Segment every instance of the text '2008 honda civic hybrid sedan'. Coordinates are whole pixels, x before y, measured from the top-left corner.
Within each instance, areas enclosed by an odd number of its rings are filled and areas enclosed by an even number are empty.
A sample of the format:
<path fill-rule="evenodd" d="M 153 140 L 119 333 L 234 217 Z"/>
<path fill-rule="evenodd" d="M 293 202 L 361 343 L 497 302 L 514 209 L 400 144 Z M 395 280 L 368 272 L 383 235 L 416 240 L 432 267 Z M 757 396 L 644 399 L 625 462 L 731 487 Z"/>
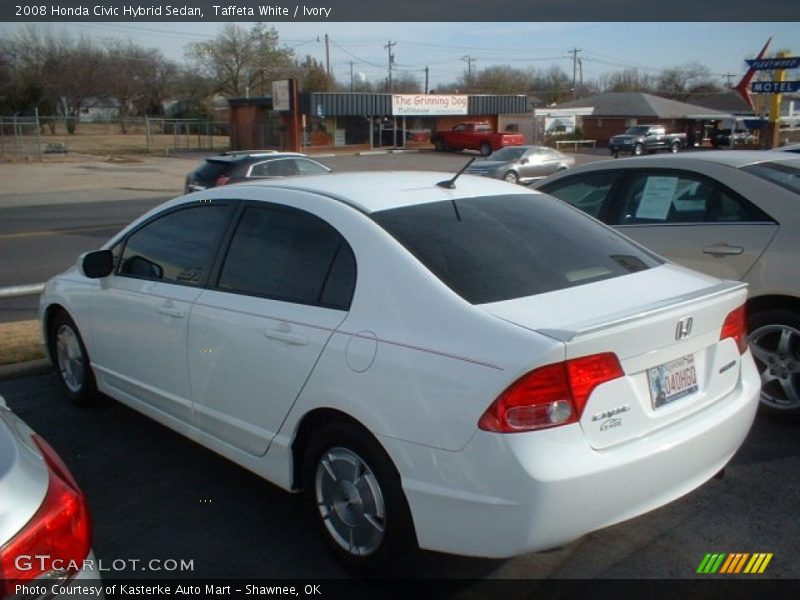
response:
<path fill-rule="evenodd" d="M 745 342 L 745 284 L 723 281 L 670 264 L 571 207 L 545 195 L 487 178 L 411 172 L 345 174 L 228 186 L 178 198 L 146 214 L 70 270 L 48 281 L 41 303 L 41 321 L 66 395 L 83 403 L 98 389 L 287 489 L 305 492 L 322 534 L 339 558 L 352 569 L 373 569 L 414 546 L 466 555 L 502 557 L 551 548 L 595 530 L 656 508 L 692 490 L 721 470 L 744 441 L 757 407 L 759 377 Z"/>

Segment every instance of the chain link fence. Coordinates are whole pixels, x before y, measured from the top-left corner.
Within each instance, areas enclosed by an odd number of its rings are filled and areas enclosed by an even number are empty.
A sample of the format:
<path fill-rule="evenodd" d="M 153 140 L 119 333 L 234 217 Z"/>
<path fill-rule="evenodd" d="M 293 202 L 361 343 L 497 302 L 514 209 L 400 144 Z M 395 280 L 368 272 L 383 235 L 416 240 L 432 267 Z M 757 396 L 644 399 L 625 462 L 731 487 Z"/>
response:
<path fill-rule="evenodd" d="M 21 160 L 40 159 L 43 152 L 39 119 L 36 117 L 19 117 L 15 116 L 7 117 L 0 116 L 0 160 Z"/>
<path fill-rule="evenodd" d="M 166 154 L 191 151 L 224 151 L 230 147 L 229 123 L 196 119 L 136 118 L 79 122 L 73 134 L 68 134 L 66 120 L 62 117 L 30 117 L 0 116 L 0 160 L 13 161 L 39 159 L 46 155 L 75 153 L 96 155 L 153 154 Z"/>

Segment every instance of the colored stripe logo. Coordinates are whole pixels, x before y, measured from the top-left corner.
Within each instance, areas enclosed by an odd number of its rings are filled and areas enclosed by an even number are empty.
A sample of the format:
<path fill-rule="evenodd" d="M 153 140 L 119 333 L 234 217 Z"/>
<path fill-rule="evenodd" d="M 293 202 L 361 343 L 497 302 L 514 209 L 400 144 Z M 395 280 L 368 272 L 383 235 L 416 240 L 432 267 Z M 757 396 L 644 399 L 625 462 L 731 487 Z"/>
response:
<path fill-rule="evenodd" d="M 765 571 L 773 556 L 773 553 L 707 553 L 697 569 L 696 573 L 701 574 L 761 574 Z"/>

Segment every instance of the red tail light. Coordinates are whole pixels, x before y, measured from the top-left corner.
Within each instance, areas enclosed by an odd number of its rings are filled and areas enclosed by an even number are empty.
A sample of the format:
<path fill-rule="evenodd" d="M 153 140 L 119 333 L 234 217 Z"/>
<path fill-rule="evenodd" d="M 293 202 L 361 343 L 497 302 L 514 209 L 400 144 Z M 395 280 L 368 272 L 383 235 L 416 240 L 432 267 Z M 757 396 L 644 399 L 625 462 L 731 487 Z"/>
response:
<path fill-rule="evenodd" d="M 720 340 L 732 338 L 736 343 L 740 353 L 744 353 L 747 348 L 746 315 L 745 304 L 730 312 L 726 318 L 721 331 Z"/>
<path fill-rule="evenodd" d="M 91 541 L 91 524 L 85 499 L 70 472 L 52 448 L 39 435 L 34 435 L 33 440 L 40 449 L 49 469 L 49 481 L 47 493 L 39 509 L 21 531 L 0 549 L 0 580 L 0 598 L 14 589 L 12 580 L 29 580 L 51 571 L 76 571 L 89 553 Z M 9 589 L 2 588 L 9 585 Z"/>
<path fill-rule="evenodd" d="M 229 176 L 222 175 L 217 178 L 215 186 L 221 186 L 225 185 L 229 182 L 230 178 Z"/>
<path fill-rule="evenodd" d="M 617 356 L 611 352 L 574 359 L 538 368 L 521 377 L 505 390 L 492 404 L 482 416 L 478 423 L 479 429 L 501 433 L 509 433 L 536 430 L 577 422 L 580 418 L 589 397 L 594 389 L 601 384 L 624 375 Z"/>

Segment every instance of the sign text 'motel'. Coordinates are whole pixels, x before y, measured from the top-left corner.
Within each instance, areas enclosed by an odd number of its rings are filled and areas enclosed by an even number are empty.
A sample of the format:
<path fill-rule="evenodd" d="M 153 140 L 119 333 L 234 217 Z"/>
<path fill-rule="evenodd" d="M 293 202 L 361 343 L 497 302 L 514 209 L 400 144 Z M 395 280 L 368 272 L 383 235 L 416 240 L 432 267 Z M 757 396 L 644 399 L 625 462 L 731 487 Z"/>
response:
<path fill-rule="evenodd" d="M 800 57 L 786 57 L 782 58 L 758 59 L 749 59 L 746 61 L 750 67 L 755 70 L 769 70 L 792 69 L 800 67 Z"/>
<path fill-rule="evenodd" d="M 800 81 L 759 81 L 751 83 L 751 93 L 770 93 L 774 94 L 785 93 L 791 93 L 800 91 Z"/>

